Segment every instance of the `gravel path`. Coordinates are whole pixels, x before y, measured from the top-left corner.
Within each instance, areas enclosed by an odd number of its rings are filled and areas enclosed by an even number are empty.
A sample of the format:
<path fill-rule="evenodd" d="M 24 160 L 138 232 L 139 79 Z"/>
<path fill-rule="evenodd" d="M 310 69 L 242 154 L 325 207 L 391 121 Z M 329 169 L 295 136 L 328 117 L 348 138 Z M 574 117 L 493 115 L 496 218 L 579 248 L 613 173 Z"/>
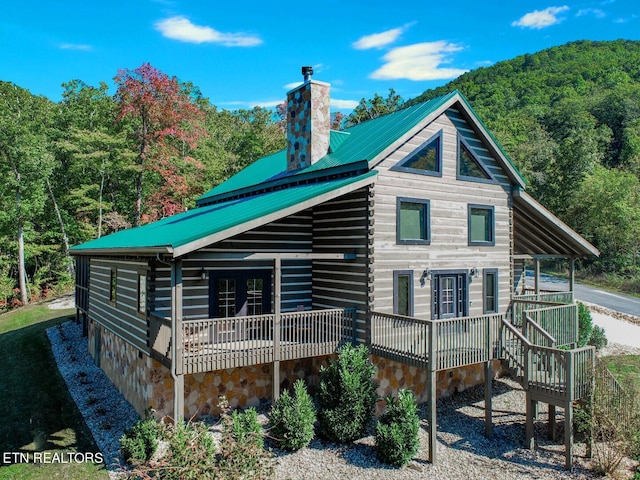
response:
<path fill-rule="evenodd" d="M 72 397 L 84 418 L 98 447 L 102 452 L 107 466 L 113 469 L 113 464 L 117 465 L 122 462 L 119 452 L 119 439 L 127 428 L 137 421 L 138 415 L 131 405 L 127 402 L 102 370 L 95 366 L 87 348 L 87 338 L 82 336 L 82 326 L 71 321 L 46 330 L 60 372 L 66 383 Z"/>
<path fill-rule="evenodd" d="M 575 471 L 570 473 L 564 470 L 564 449 L 561 432 L 557 444 L 546 439 L 546 405 L 541 404 L 539 419 L 535 426 L 536 449 L 532 451 L 523 448 L 525 433 L 525 394 L 517 383 L 507 378 L 500 378 L 493 382 L 494 434 L 492 440 L 484 437 L 484 403 L 482 386 L 473 388 L 446 399 L 438 400 L 437 413 L 438 429 L 437 462 L 433 465 L 427 461 L 428 438 L 425 412 L 421 411 L 420 449 L 413 461 L 404 469 L 396 469 L 385 466 L 376 460 L 373 436 L 365 437 L 352 445 L 342 446 L 315 440 L 306 448 L 294 453 L 285 452 L 274 449 L 277 461 L 275 476 L 277 480 L 330 479 L 370 480 L 385 479 L 541 479 L 588 479 L 597 477 L 588 471 L 582 443 L 575 446 Z M 135 422 L 138 416 L 101 370 L 95 367 L 87 351 L 87 339 L 81 337 L 81 328 L 72 321 L 47 330 L 58 366 L 76 403 L 106 459 L 113 459 L 108 468 L 113 471 L 117 468 L 118 441 L 124 430 Z M 558 409 L 557 426 L 562 427 L 562 410 Z M 625 346 L 616 346 L 616 353 L 625 352 Z"/>

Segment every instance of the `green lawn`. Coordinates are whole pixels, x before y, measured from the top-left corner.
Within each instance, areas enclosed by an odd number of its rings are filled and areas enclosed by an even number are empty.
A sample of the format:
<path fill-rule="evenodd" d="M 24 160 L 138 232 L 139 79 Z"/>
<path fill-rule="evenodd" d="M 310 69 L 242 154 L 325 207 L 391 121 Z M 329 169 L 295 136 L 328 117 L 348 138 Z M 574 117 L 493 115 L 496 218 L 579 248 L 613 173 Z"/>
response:
<path fill-rule="evenodd" d="M 56 367 L 45 331 L 49 327 L 75 318 L 73 310 L 50 310 L 44 303 L 25 307 L 0 316 L 0 351 L 2 355 L 0 378 L 0 479 L 47 480 L 54 478 L 71 479 L 108 479 L 104 465 L 91 463 L 35 463 L 6 465 L 5 457 L 11 458 L 18 453 L 47 452 L 51 454 L 67 452 L 98 452 L 97 448 Z"/>
<path fill-rule="evenodd" d="M 617 356 L 612 356 L 604 357 L 607 368 L 613 373 L 616 378 L 623 386 L 629 383 L 633 384 L 636 390 L 640 392 L 640 355 L 621 355 Z"/>

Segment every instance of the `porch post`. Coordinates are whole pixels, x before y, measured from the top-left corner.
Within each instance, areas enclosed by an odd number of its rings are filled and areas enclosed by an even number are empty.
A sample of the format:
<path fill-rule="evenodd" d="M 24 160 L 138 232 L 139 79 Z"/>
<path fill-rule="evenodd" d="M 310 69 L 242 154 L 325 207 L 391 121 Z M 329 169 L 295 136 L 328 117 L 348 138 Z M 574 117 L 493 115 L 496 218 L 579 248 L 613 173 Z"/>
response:
<path fill-rule="evenodd" d="M 534 449 L 534 416 L 537 405 L 536 401 L 531 399 L 531 395 L 528 391 L 526 394 L 526 431 L 525 448 L 532 450 Z"/>
<path fill-rule="evenodd" d="M 569 260 L 569 291 L 572 292 L 574 291 L 575 277 L 575 259 L 576 258 L 572 257 Z"/>
<path fill-rule="evenodd" d="M 564 423 L 565 435 L 565 465 L 567 470 L 572 471 L 573 469 L 573 406 L 571 401 L 568 401 L 565 406 L 565 419 Z"/>
<path fill-rule="evenodd" d="M 493 376 L 492 369 L 492 360 L 488 360 L 484 365 L 485 381 L 484 389 L 485 403 L 485 435 L 488 439 L 492 437 L 492 380 Z"/>
<path fill-rule="evenodd" d="M 539 296 L 540 290 L 540 262 L 538 258 L 534 258 L 534 282 L 535 294 Z"/>
<path fill-rule="evenodd" d="M 173 372 L 171 372 L 174 379 L 174 418 L 176 422 L 184 419 L 184 387 L 183 364 L 183 349 L 182 330 L 183 308 L 182 285 L 182 260 L 178 259 L 171 263 L 171 294 L 172 300 L 171 304 L 172 326 L 173 334 L 175 341 L 173 351 Z"/>
<path fill-rule="evenodd" d="M 281 260 L 279 256 L 274 259 L 274 312 L 275 316 L 273 330 L 274 353 L 272 388 L 272 402 L 276 402 L 278 400 L 280 391 L 280 357 L 281 359 L 280 342 L 281 312 Z"/>
<path fill-rule="evenodd" d="M 493 330 L 493 323 L 491 319 L 487 320 L 486 333 L 486 340 L 487 360 L 484 366 L 485 383 L 484 387 L 485 405 L 485 435 L 488 439 L 492 437 L 492 383 L 493 377 L 492 364 L 494 355 L 493 350 L 493 338 L 495 334 Z"/>
<path fill-rule="evenodd" d="M 427 411 L 429 435 L 429 447 L 428 458 L 431 463 L 435 463 L 436 457 L 437 438 L 436 409 L 437 396 L 436 381 L 436 339 L 435 324 L 432 320 L 428 325 L 428 378 L 427 392 L 428 396 L 428 411 Z"/>

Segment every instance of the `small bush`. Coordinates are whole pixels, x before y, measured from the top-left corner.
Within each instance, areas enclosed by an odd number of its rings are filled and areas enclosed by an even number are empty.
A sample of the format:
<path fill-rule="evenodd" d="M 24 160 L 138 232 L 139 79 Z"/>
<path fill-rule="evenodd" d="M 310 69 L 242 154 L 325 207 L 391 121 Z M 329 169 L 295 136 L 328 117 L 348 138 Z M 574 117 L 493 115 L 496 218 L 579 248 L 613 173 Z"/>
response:
<path fill-rule="evenodd" d="M 377 424 L 375 437 L 376 445 L 376 453 L 379 460 L 384 463 L 399 467 L 405 466 L 417 453 L 419 445 L 419 420 L 415 398 L 412 392 L 408 390 L 400 390 L 397 399 L 390 396 L 386 398 L 387 408 Z"/>
<path fill-rule="evenodd" d="M 232 415 L 223 414 L 223 430 L 218 467 L 219 478 L 233 480 L 238 479 L 269 479 L 273 471 L 273 466 L 269 453 L 263 449 L 264 439 L 263 430 L 258 420 L 256 410 L 251 408 L 242 412 L 233 411 Z"/>
<path fill-rule="evenodd" d="M 126 462 L 130 464 L 140 464 L 149 460 L 153 455 L 157 449 L 160 435 L 162 431 L 162 426 L 153 418 L 148 415 L 145 419 L 141 419 L 128 429 L 120 439 L 120 446 L 123 457 Z"/>
<path fill-rule="evenodd" d="M 343 443 L 347 443 L 361 437 L 364 433 L 372 418 L 374 408 L 378 398 L 376 391 L 377 386 L 372 379 L 375 369 L 368 356 L 368 349 L 363 345 L 355 347 L 347 343 L 339 353 L 337 361 L 332 360 L 328 368 L 322 368 L 320 372 L 320 381 L 317 398 L 319 406 L 318 415 L 319 433 L 328 440 Z"/>
<path fill-rule="evenodd" d="M 169 442 L 168 453 L 156 467 L 155 471 L 159 473 L 158 477 L 169 480 L 193 480 L 217 478 L 216 447 L 208 426 L 202 422 L 188 422 L 180 421 L 169 429 L 168 438 Z"/>
<path fill-rule="evenodd" d="M 270 433 L 278 441 L 281 448 L 288 450 L 295 451 L 308 445 L 314 436 L 314 424 L 316 420 L 316 412 L 312 399 L 308 393 L 303 380 L 299 380 L 294 383 L 294 392 L 292 396 L 287 390 L 279 398 L 272 407 L 270 415 Z"/>
<path fill-rule="evenodd" d="M 591 313 L 587 307 L 582 303 L 578 301 L 578 347 L 583 347 L 587 345 L 590 338 L 592 334 L 593 327 L 593 323 Z"/>
<path fill-rule="evenodd" d="M 596 350 L 600 350 L 608 344 L 608 341 L 604 330 L 601 326 L 594 325 L 588 343 L 589 345 L 594 346 Z"/>

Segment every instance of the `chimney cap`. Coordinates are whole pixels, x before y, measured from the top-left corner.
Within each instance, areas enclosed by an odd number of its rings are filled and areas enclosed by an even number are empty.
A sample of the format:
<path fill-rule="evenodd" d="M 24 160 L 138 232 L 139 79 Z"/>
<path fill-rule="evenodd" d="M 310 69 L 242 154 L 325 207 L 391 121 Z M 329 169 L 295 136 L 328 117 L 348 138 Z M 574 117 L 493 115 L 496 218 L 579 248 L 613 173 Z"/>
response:
<path fill-rule="evenodd" d="M 313 67 L 311 66 L 303 66 L 301 69 L 301 71 L 304 77 L 304 81 L 308 81 L 313 74 Z"/>

